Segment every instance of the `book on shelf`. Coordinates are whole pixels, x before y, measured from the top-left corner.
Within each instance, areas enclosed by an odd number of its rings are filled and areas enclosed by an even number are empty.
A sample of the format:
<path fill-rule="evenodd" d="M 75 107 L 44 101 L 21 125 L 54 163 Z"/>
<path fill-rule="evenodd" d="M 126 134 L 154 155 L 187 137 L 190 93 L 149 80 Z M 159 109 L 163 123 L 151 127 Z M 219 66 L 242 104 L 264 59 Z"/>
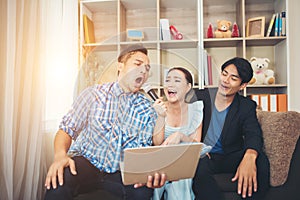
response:
<path fill-rule="evenodd" d="M 281 16 L 282 20 L 281 18 L 282 24 L 281 22 L 282 27 L 281 32 L 281 36 L 286 36 L 286 12 L 284 11 L 281 12 Z"/>
<path fill-rule="evenodd" d="M 280 112 L 284 112 L 288 110 L 287 105 L 287 94 L 277 94 L 277 111 Z"/>
<path fill-rule="evenodd" d="M 83 18 L 84 32 L 84 36 L 85 42 L 86 44 L 91 43 L 95 43 L 95 37 L 94 28 L 94 24 L 92 20 L 86 15 L 84 13 Z"/>
<path fill-rule="evenodd" d="M 276 17 L 275 17 L 273 26 L 272 27 L 271 31 L 270 36 L 275 36 L 275 23 Z"/>
<path fill-rule="evenodd" d="M 269 111 L 273 112 L 277 112 L 277 94 L 270 94 L 269 96 L 270 106 Z"/>
<path fill-rule="evenodd" d="M 169 19 L 160 19 L 160 39 L 163 40 L 167 41 L 171 40 L 171 35 L 170 30 Z"/>
<path fill-rule="evenodd" d="M 260 94 L 260 105 L 263 111 L 269 111 L 269 96 L 266 94 Z"/>
<path fill-rule="evenodd" d="M 209 81 L 208 80 L 208 69 L 207 54 L 208 54 L 206 50 L 204 50 L 203 57 L 203 74 L 204 72 L 203 76 L 204 80 L 204 85 L 208 85 Z"/>
<path fill-rule="evenodd" d="M 213 85 L 212 70 L 212 58 L 210 54 L 207 54 L 207 61 L 208 65 L 207 63 L 208 71 L 208 83 L 209 85 Z"/>
<path fill-rule="evenodd" d="M 282 15 L 283 14 L 279 13 L 279 19 L 278 32 L 278 36 L 281 36 L 282 30 Z"/>
<path fill-rule="evenodd" d="M 255 101 L 257 105 L 260 105 L 260 98 L 258 94 L 253 94 L 249 96 L 251 97 L 250 98 L 254 101 Z"/>
<path fill-rule="evenodd" d="M 260 109 L 264 111 L 279 112 L 286 112 L 287 110 L 287 94 L 253 94 L 249 96 L 251 97 L 250 98 L 255 101 Z"/>
<path fill-rule="evenodd" d="M 279 28 L 280 14 L 278 13 L 276 13 L 275 25 L 274 36 L 279 36 Z"/>
<path fill-rule="evenodd" d="M 273 28 L 276 15 L 275 12 L 272 16 L 270 21 L 269 24 L 266 35 L 266 37 L 269 37 L 271 33 L 272 29 Z"/>
<path fill-rule="evenodd" d="M 204 51 L 203 63 L 204 65 L 204 84 L 207 85 L 213 85 L 212 68 L 212 58 L 210 54 L 205 50 Z"/>

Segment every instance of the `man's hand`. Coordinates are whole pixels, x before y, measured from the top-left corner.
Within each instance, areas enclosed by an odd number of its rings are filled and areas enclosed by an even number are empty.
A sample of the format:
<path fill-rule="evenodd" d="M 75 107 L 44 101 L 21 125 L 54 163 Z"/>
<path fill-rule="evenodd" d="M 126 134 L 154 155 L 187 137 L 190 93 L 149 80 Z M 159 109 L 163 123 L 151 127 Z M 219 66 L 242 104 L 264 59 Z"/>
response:
<path fill-rule="evenodd" d="M 245 154 L 237 170 L 235 175 L 232 179 L 233 182 L 237 180 L 238 180 L 238 189 L 237 187 L 238 194 L 242 194 L 242 198 L 246 198 L 247 192 L 249 197 L 251 197 L 253 191 L 256 192 L 257 190 L 257 172 L 256 163 L 257 153 L 256 151 L 252 149 L 248 149 Z"/>
<path fill-rule="evenodd" d="M 64 155 L 60 155 L 62 156 L 55 156 L 55 160 L 54 161 L 51 165 L 48 171 L 45 182 L 45 187 L 48 189 L 50 189 L 52 183 L 52 186 L 55 190 L 57 187 L 57 177 L 60 186 L 63 185 L 63 176 L 64 168 L 66 167 L 70 167 L 70 170 L 73 175 L 75 175 L 77 174 L 74 160 L 69 157 L 70 156 Z"/>
<path fill-rule="evenodd" d="M 134 188 L 138 188 L 143 186 L 145 185 L 149 188 L 158 188 L 162 187 L 165 183 L 167 178 L 168 177 L 164 174 L 155 173 L 154 177 L 152 176 L 148 176 L 148 179 L 146 184 L 144 184 L 138 183 L 134 185 Z"/>

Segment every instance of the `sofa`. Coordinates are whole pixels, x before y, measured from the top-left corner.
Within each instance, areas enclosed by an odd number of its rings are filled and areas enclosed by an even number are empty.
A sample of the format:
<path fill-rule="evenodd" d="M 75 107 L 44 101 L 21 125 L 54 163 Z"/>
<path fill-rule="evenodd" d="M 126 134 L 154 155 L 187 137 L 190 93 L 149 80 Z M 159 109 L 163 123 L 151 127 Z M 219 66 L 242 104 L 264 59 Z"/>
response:
<path fill-rule="evenodd" d="M 300 200 L 300 171 L 298 167 L 300 166 L 300 144 L 299 140 L 300 130 L 300 113 L 294 111 L 282 112 L 270 112 L 257 110 L 257 116 L 262 128 L 264 141 L 264 149 L 270 161 L 270 188 L 265 197 L 264 200 Z M 234 174 L 218 174 L 214 176 L 224 194 L 226 200 L 238 200 L 242 199 L 236 192 L 237 184 L 230 181 Z"/>
<path fill-rule="evenodd" d="M 300 113 L 294 111 L 282 112 L 270 112 L 257 110 L 257 115 L 263 131 L 264 145 L 264 149 L 270 161 L 270 188 L 265 197 L 265 200 L 300 200 L 300 171 L 298 167 L 300 166 L 300 144 L 299 140 L 300 132 Z M 236 192 L 237 184 L 230 181 L 234 174 L 217 174 L 215 178 L 224 194 L 226 200 L 238 200 L 242 199 Z M 81 194 L 75 200 L 111 199 L 114 200 L 118 198 L 109 193 L 99 190 L 88 194 Z"/>

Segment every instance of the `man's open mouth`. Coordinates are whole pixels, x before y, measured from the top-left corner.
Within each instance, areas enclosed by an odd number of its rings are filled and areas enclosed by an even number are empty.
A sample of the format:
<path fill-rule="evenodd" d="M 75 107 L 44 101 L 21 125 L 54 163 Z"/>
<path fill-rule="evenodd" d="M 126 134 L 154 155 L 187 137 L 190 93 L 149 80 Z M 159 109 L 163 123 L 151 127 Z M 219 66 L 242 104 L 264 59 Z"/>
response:
<path fill-rule="evenodd" d="M 135 81 L 137 84 L 141 84 L 143 82 L 143 78 L 142 77 L 138 77 Z"/>

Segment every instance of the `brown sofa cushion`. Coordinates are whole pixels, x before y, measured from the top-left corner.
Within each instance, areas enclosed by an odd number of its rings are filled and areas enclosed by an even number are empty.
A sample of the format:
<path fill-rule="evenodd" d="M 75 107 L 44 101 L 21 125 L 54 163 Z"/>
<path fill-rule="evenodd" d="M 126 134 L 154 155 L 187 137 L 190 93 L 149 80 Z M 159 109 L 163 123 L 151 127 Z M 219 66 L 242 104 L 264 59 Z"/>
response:
<path fill-rule="evenodd" d="M 264 144 L 264 149 L 269 159 L 270 163 L 270 182 L 271 186 L 278 186 L 284 184 L 287 178 L 291 160 L 293 152 L 300 134 L 300 113 L 294 111 L 282 112 L 275 112 L 257 111 L 257 115 L 263 132 Z"/>

